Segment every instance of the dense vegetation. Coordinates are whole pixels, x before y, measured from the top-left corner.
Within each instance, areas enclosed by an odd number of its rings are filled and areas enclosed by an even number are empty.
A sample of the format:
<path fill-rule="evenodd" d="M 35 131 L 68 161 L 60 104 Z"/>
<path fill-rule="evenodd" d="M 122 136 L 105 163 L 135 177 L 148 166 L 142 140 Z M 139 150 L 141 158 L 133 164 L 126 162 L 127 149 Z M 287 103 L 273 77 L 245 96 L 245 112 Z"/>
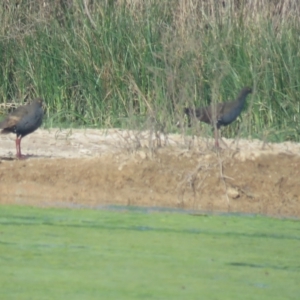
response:
<path fill-rule="evenodd" d="M 99 1 L 77 0 L 56 1 L 46 0 L 3 1 L 0 7 L 0 101 L 4 103 L 21 102 L 36 96 L 45 98 L 47 105 L 48 127 L 65 123 L 69 126 L 114 127 L 145 129 L 154 128 L 168 132 L 176 130 L 175 122 L 183 118 L 181 109 L 187 105 L 201 106 L 213 101 L 224 101 L 235 98 L 240 88 L 246 85 L 254 86 L 254 93 L 249 97 L 247 107 L 238 122 L 225 130 L 227 136 L 234 136 L 238 131 L 241 135 L 273 140 L 292 140 L 299 141 L 300 51 L 299 27 L 300 7 L 297 0 L 276 0 L 272 1 L 256 0 L 233 1 L 193 0 L 147 0 L 143 1 L 133 0 Z"/>

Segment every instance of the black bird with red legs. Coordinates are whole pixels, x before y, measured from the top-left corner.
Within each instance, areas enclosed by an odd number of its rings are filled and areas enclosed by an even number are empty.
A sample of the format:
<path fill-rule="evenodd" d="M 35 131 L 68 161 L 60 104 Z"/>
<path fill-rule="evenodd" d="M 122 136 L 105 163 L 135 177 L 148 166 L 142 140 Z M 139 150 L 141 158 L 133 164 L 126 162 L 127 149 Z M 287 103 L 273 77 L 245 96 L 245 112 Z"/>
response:
<path fill-rule="evenodd" d="M 219 145 L 218 138 L 218 131 L 221 126 L 226 126 L 235 121 L 240 114 L 243 109 L 246 99 L 249 93 L 252 93 L 252 88 L 248 87 L 244 87 L 240 92 L 237 97 L 235 101 L 214 104 L 208 105 L 210 106 L 195 109 L 189 108 L 185 108 L 184 111 L 188 118 L 190 127 L 191 123 L 191 117 L 196 117 L 200 121 L 210 124 L 215 127 L 215 145 L 218 149 Z"/>
<path fill-rule="evenodd" d="M 43 118 L 44 113 L 43 108 L 43 100 L 40 98 L 36 98 L 31 103 L 27 105 L 21 106 L 16 109 L 3 120 L 0 124 L 0 129 L 2 129 L 1 134 L 16 133 L 16 157 L 19 159 L 25 158 L 21 153 L 21 139 L 27 135 L 33 132 L 41 126 Z"/>

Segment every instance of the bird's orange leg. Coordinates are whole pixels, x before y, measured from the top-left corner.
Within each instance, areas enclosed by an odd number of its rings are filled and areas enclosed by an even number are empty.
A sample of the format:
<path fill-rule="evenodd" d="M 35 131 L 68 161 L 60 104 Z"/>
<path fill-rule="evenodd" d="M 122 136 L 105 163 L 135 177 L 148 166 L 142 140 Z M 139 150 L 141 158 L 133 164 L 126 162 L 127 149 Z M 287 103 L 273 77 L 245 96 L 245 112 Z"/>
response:
<path fill-rule="evenodd" d="M 215 139 L 215 146 L 216 148 L 220 148 L 219 145 L 219 143 L 218 130 L 216 127 L 214 131 Z"/>
<path fill-rule="evenodd" d="M 20 159 L 22 158 L 21 149 L 21 145 L 20 147 L 22 137 L 17 137 L 16 140 L 16 156 L 19 160 Z"/>

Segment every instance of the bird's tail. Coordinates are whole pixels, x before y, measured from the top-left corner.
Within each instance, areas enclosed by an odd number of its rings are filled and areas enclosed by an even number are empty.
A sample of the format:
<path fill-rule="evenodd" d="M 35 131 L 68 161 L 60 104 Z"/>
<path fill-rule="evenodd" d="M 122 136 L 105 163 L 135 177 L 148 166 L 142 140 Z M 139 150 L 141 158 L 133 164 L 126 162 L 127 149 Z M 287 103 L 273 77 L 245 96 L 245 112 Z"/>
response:
<path fill-rule="evenodd" d="M 194 115 L 195 117 L 195 110 L 191 108 L 187 107 L 184 108 L 184 113 L 187 117 L 187 123 L 188 127 L 191 127 L 191 120 Z"/>
<path fill-rule="evenodd" d="M 0 132 L 2 134 L 8 134 L 12 132 L 6 129 L 2 129 Z"/>
<path fill-rule="evenodd" d="M 190 114 L 191 116 L 191 109 L 186 107 L 186 108 L 183 109 L 184 115 L 188 116 L 187 117 L 188 123 L 188 127 L 191 127 Z M 183 122 L 184 124 L 186 120 L 185 119 L 185 118 L 180 119 L 182 120 L 177 120 L 176 125 L 179 128 L 183 126 Z"/>
<path fill-rule="evenodd" d="M 5 122 L 6 120 L 0 122 L 0 127 L 1 133 L 7 133 L 5 132 L 4 132 Z M 2 129 L 2 130 L 1 131 L 1 129 Z"/>
<path fill-rule="evenodd" d="M 185 109 L 184 107 L 184 114 L 185 114 L 189 117 L 194 114 L 194 110 L 191 108 L 186 107 Z"/>

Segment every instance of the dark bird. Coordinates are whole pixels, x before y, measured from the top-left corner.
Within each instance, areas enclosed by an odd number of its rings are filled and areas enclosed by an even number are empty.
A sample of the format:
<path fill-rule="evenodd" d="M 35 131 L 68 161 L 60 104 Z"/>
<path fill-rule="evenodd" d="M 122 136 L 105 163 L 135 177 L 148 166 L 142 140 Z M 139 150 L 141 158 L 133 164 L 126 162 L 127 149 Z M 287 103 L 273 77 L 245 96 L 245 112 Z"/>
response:
<path fill-rule="evenodd" d="M 252 92 L 252 89 L 249 87 L 244 87 L 240 92 L 238 96 L 235 101 L 213 104 L 209 105 L 209 106 L 196 109 L 189 108 L 185 108 L 184 111 L 188 117 L 189 127 L 191 124 L 191 117 L 196 117 L 200 121 L 210 124 L 215 127 L 215 146 L 219 148 L 218 137 L 218 131 L 221 126 L 226 126 L 235 121 L 240 114 L 243 108 L 248 94 Z"/>
<path fill-rule="evenodd" d="M 27 135 L 35 131 L 42 123 L 43 116 L 44 114 L 42 106 L 44 101 L 40 98 L 36 98 L 32 103 L 27 105 L 21 106 L 16 109 L 3 120 L 0 124 L 0 129 L 2 129 L 1 134 L 16 133 L 16 155 L 18 159 L 22 158 L 21 149 L 21 139 Z"/>

